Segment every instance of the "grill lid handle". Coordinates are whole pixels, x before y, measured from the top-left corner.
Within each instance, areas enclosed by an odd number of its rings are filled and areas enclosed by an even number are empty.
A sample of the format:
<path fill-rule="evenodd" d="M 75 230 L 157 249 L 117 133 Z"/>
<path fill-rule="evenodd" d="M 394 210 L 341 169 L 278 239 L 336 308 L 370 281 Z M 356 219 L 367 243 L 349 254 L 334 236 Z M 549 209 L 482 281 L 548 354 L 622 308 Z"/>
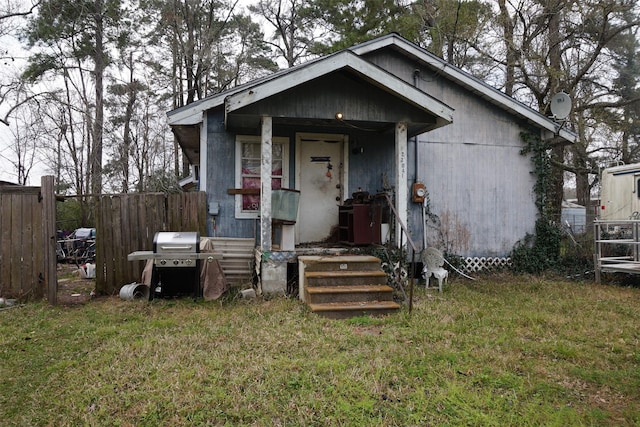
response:
<path fill-rule="evenodd" d="M 192 247 L 192 245 L 172 245 L 174 246 L 168 245 L 161 245 L 161 249 L 166 250 L 190 250 Z"/>

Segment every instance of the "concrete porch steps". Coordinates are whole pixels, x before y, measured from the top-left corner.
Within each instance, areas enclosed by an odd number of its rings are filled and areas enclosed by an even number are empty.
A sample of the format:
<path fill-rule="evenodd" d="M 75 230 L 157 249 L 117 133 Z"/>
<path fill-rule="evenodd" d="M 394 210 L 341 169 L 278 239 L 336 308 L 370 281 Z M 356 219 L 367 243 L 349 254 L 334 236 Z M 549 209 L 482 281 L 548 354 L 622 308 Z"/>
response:
<path fill-rule="evenodd" d="M 372 256 L 340 255 L 336 256 L 298 256 L 299 261 L 301 284 L 300 294 L 313 312 L 325 317 L 341 319 L 364 315 L 383 315 L 395 312 L 400 309 L 400 305 L 393 301 L 393 289 L 386 284 L 386 274 L 382 271 L 380 259 Z"/>

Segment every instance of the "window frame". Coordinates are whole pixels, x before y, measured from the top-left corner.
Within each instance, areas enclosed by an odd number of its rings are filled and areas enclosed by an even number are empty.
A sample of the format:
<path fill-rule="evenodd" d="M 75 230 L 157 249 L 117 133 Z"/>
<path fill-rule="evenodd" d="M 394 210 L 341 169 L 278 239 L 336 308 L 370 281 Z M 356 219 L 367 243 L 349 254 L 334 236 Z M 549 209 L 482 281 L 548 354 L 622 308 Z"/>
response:
<path fill-rule="evenodd" d="M 256 144 L 261 147 L 261 136 L 237 135 L 235 145 L 235 186 L 239 189 L 243 189 L 242 162 L 242 144 L 247 143 Z M 272 175 L 272 178 L 281 178 L 281 188 L 288 188 L 289 184 L 289 138 L 283 137 L 273 137 L 272 142 L 273 146 L 277 144 L 282 145 L 282 175 Z M 235 207 L 235 219 L 256 219 L 260 217 L 260 210 L 255 211 L 243 210 L 243 194 L 236 194 L 234 203 Z"/>

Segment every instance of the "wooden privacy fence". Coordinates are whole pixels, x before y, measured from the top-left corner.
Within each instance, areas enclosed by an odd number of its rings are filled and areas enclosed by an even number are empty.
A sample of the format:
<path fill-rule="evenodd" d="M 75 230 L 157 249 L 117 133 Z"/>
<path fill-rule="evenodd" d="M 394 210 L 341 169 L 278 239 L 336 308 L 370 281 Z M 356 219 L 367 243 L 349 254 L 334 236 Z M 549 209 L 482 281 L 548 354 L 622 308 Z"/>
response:
<path fill-rule="evenodd" d="M 127 255 L 137 250 L 153 250 L 153 238 L 157 231 L 197 231 L 205 237 L 207 216 L 206 201 L 206 192 L 191 192 L 174 194 L 154 193 L 110 195 L 101 196 L 99 200 L 96 233 L 96 292 L 111 295 L 117 293 L 123 285 L 140 281 L 145 262 L 127 260 Z"/>
<path fill-rule="evenodd" d="M 56 226 L 54 180 L 50 175 L 41 178 L 42 187 L 8 186 L 0 186 L 0 296 L 7 298 L 15 298 L 21 300 L 40 299 L 46 294 L 50 303 L 56 304 L 57 277 L 56 270 Z"/>

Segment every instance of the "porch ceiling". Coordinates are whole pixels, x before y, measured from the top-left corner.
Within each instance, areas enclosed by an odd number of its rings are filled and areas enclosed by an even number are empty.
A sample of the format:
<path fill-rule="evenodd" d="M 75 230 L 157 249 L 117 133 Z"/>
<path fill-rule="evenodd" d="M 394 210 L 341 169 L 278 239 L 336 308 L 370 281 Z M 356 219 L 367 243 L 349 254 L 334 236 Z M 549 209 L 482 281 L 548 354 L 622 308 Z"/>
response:
<path fill-rule="evenodd" d="M 309 118 L 281 117 L 274 117 L 273 121 L 274 133 L 286 132 L 284 129 L 294 129 L 299 132 L 346 134 L 361 133 L 368 133 L 391 134 L 394 130 L 395 122 L 380 122 L 357 120 L 346 120 L 340 121 L 334 118 L 313 119 Z M 172 130 L 189 163 L 196 165 L 200 164 L 200 125 L 173 125 Z M 256 114 L 245 114 L 235 113 L 227 115 L 227 129 L 236 133 L 248 135 L 259 135 L 261 127 L 261 116 Z M 436 124 L 422 123 L 409 123 L 408 128 L 408 136 L 410 137 L 421 134 L 434 128 Z"/>
<path fill-rule="evenodd" d="M 190 164 L 199 165 L 200 139 L 200 125 L 181 125 L 179 126 L 172 126 L 172 130 L 184 154 L 187 158 Z"/>
<path fill-rule="evenodd" d="M 317 118 L 273 117 L 273 122 L 274 132 L 277 133 L 280 128 L 292 128 L 299 132 L 330 133 L 342 134 L 361 133 L 389 133 L 393 132 L 396 124 L 395 122 L 384 122 L 360 120 L 337 120 L 335 117 Z M 262 116 L 255 114 L 229 114 L 227 117 L 227 129 L 233 132 L 250 135 L 260 135 L 261 121 Z M 408 127 L 408 136 L 410 137 L 423 133 L 436 127 L 433 123 L 410 123 Z"/>

